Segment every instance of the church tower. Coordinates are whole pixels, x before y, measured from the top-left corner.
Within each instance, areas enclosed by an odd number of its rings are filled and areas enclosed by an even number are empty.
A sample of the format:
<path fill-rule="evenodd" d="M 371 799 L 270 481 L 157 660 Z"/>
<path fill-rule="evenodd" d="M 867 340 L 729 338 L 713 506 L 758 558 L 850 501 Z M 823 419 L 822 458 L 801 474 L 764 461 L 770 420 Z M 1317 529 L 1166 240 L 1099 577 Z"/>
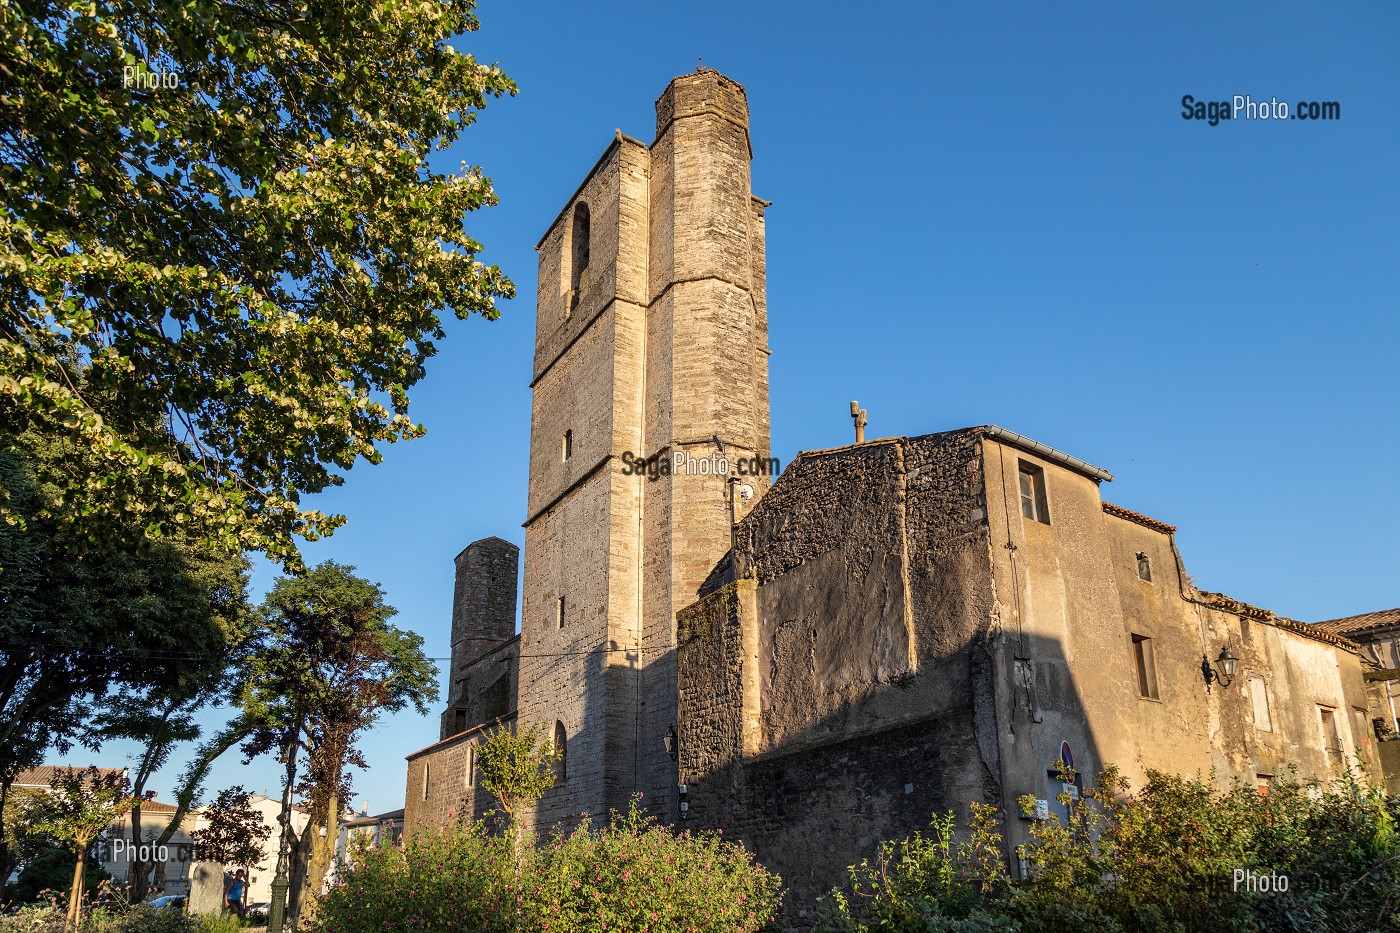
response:
<path fill-rule="evenodd" d="M 656 138 L 650 147 L 619 132 L 541 240 L 521 633 L 519 723 L 540 726 L 566 749 L 557 784 L 538 804 L 540 826 L 586 811 L 600 816 L 638 791 L 662 817 L 674 817 L 676 768 L 662 741 L 676 721 L 675 613 L 690 603 L 730 546 L 731 519 L 745 510 L 729 480 L 738 461 L 770 457 L 763 203 L 751 194 L 748 110 L 744 87 L 712 70 L 675 78 L 657 102 Z M 770 478 L 746 476 L 741 480 L 760 493 Z M 654 457 L 650 476 L 631 465 Z"/>

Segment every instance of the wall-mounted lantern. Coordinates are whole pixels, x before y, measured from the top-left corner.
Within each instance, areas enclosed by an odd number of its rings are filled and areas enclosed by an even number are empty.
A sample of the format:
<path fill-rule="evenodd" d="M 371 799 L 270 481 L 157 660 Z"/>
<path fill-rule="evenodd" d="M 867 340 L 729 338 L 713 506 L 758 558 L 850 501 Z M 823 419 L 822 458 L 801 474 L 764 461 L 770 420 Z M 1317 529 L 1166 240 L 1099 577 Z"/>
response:
<path fill-rule="evenodd" d="M 1239 659 L 1227 642 L 1213 665 L 1205 654 L 1202 660 L 1202 671 L 1209 693 L 1212 683 L 1217 682 L 1226 687 L 1230 686 L 1236 674 Z"/>
<path fill-rule="evenodd" d="M 674 725 L 670 725 L 663 739 L 663 742 L 666 753 L 673 761 L 678 760 L 678 743 L 677 736 Z"/>

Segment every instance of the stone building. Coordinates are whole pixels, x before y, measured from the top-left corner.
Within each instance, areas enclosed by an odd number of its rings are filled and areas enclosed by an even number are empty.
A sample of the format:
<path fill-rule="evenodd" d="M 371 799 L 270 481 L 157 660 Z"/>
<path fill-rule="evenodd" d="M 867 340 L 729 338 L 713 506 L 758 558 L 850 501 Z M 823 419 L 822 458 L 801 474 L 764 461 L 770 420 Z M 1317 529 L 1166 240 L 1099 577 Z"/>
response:
<path fill-rule="evenodd" d="M 520 635 L 514 633 L 517 549 L 498 538 L 476 542 L 458 556 L 451 683 L 439 741 L 409 757 L 405 828 L 493 806 L 476 785 L 475 747 L 491 724 L 539 724 L 565 751 L 557 785 L 537 806 L 538 824 L 621 807 L 638 791 L 661 818 L 723 828 L 783 875 L 798 904 L 833 885 L 879 841 L 926 826 L 931 813 L 983 801 L 1001 807 L 1010 847 L 1027 837 L 1017 798 L 1028 794 L 1054 813 L 1062 763 L 1073 769 L 1072 794 L 1110 762 L 1139 783 L 1148 768 L 1250 781 L 1261 789 L 1292 767 L 1306 777 L 1379 762 L 1360 645 L 1323 626 L 1308 626 L 1192 585 L 1167 524 L 1102 500 L 1107 471 L 1003 428 L 986 426 L 803 453 L 770 485 L 763 201 L 751 195 L 749 124 L 744 88 L 712 70 L 675 78 L 657 103 L 657 134 L 650 146 L 618 133 L 540 241 L 532 431 Z"/>
<path fill-rule="evenodd" d="M 1361 645 L 1363 661 L 1368 669 L 1364 674 L 1370 700 L 1372 721 L 1377 735 L 1383 739 L 1380 745 L 1381 764 L 1389 794 L 1400 794 L 1400 607 L 1361 615 L 1315 623 L 1317 628 L 1349 639 Z"/>

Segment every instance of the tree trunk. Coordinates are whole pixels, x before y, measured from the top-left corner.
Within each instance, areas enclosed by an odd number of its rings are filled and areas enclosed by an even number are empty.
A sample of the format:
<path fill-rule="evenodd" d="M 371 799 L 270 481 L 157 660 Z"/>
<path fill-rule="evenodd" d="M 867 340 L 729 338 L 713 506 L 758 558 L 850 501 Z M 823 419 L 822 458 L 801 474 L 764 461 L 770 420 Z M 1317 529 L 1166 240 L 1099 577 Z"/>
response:
<path fill-rule="evenodd" d="M 327 815 L 323 824 L 314 828 L 308 823 L 309 845 L 309 854 L 303 899 L 299 919 L 307 922 L 314 920 L 319 898 L 332 862 L 337 834 L 332 834 L 331 816 Z M 328 814 L 338 814 L 339 797 L 332 796 Z M 323 827 L 326 835 L 320 835 Z"/>
<path fill-rule="evenodd" d="M 127 878 L 128 886 L 127 896 L 130 904 L 139 904 L 145 899 L 148 888 L 148 879 L 152 866 L 151 862 L 143 860 L 138 857 L 133 860 L 129 858 Z M 130 812 L 130 844 L 134 853 L 141 853 L 141 830 L 142 824 L 140 803 L 137 803 Z"/>
<path fill-rule="evenodd" d="M 287 929 L 296 929 L 300 922 L 300 916 L 311 854 L 313 825 L 309 819 L 300 836 L 293 833 L 293 846 L 291 857 L 287 914 Z"/>
<path fill-rule="evenodd" d="M 11 873 L 17 868 L 17 860 L 7 844 L 8 836 L 5 830 L 5 809 L 9 800 L 11 781 L 7 780 L 0 782 L 0 906 L 6 902 L 4 894 L 6 881 Z"/>
<path fill-rule="evenodd" d="M 83 893 L 86 853 L 86 845 L 79 843 L 74 875 L 71 886 L 67 916 L 67 921 L 70 928 L 75 931 L 78 929 L 81 917 L 81 909 Z"/>

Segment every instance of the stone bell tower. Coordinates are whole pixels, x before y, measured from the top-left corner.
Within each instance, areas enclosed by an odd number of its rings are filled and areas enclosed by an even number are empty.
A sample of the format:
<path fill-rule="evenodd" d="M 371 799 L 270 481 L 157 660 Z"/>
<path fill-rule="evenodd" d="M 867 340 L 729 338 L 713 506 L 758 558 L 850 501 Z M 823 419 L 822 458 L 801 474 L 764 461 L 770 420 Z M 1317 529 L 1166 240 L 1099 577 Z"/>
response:
<path fill-rule="evenodd" d="M 638 791 L 662 817 L 674 816 L 676 770 L 662 739 L 676 721 L 675 612 L 694 601 L 700 586 L 730 546 L 732 486 L 714 465 L 770 456 L 763 202 L 751 194 L 748 106 L 744 88 L 714 70 L 674 78 L 657 102 L 656 138 L 650 146 L 618 133 L 541 239 L 522 617 L 519 722 L 541 726 L 566 749 L 557 786 L 540 801 L 536 819 L 542 826 L 583 811 L 601 815 Z M 656 457 L 655 478 L 633 471 L 630 463 Z M 770 478 L 745 476 L 743 480 L 761 492 Z"/>

